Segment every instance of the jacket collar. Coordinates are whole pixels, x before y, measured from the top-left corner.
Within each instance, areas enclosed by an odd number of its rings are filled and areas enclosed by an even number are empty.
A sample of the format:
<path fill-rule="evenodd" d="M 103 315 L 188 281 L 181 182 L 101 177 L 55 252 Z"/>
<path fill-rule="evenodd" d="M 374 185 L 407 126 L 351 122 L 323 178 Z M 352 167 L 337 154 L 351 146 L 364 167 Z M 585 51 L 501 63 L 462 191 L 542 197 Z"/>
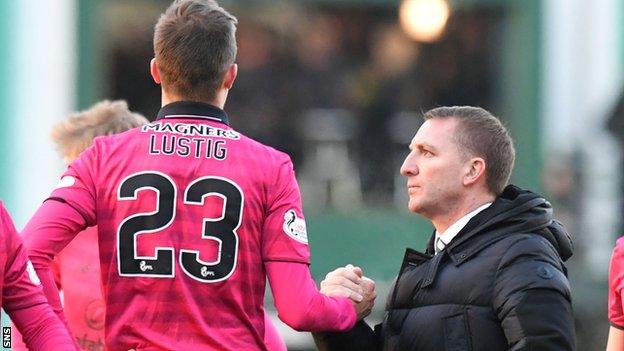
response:
<path fill-rule="evenodd" d="M 435 230 L 431 236 L 424 257 L 412 258 L 413 264 L 417 264 L 426 260 L 432 260 L 426 273 L 426 277 L 421 287 L 426 287 L 433 283 L 440 262 L 448 255 L 452 263 L 457 266 L 461 265 L 483 249 L 504 238 L 511 234 L 526 232 L 542 236 L 548 240 L 555 248 L 564 261 L 572 255 L 572 243 L 569 235 L 560 223 L 552 219 L 552 208 L 546 199 L 538 195 L 510 185 L 505 190 L 495 201 L 491 206 L 481 212 L 470 220 L 454 240 L 450 242 L 442 253 L 433 256 L 433 241 L 435 237 Z"/>

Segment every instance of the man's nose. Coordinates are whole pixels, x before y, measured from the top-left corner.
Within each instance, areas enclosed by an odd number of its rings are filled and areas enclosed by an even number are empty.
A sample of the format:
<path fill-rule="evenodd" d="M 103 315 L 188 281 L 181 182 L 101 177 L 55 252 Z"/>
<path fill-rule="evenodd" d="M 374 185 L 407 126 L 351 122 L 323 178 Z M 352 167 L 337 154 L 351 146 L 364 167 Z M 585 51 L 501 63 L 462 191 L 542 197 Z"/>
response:
<path fill-rule="evenodd" d="M 412 156 L 411 152 L 405 159 L 400 169 L 400 173 L 404 176 L 407 176 L 405 177 L 416 175 L 418 172 L 418 168 Z"/>

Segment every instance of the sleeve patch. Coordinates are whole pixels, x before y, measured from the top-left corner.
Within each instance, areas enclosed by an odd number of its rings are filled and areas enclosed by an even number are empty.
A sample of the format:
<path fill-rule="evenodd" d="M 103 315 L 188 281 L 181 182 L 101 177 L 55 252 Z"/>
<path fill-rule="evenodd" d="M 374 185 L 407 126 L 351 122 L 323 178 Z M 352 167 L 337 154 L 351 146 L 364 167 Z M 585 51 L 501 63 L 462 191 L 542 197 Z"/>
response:
<path fill-rule="evenodd" d="M 306 224 L 305 219 L 297 217 L 297 213 L 291 209 L 285 213 L 284 218 L 283 229 L 286 234 L 297 241 L 306 244 L 308 243 Z"/>
<path fill-rule="evenodd" d="M 73 186 L 75 184 L 76 180 L 73 176 L 65 176 L 63 177 L 62 177 L 58 184 L 57 183 L 56 189 L 62 188 L 69 187 Z"/>
<path fill-rule="evenodd" d="M 29 276 L 30 281 L 35 285 L 37 285 L 37 286 L 41 284 L 40 280 L 31 262 L 29 260 L 27 263 L 27 272 Z"/>

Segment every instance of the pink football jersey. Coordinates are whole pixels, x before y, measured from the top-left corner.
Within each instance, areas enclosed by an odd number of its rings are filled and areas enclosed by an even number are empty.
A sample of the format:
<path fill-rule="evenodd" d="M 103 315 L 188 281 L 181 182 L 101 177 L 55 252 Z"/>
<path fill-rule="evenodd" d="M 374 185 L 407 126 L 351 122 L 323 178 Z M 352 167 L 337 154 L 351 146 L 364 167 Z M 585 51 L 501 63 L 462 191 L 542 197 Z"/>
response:
<path fill-rule="evenodd" d="M 12 221 L 2 202 L 0 202 L 0 275 L 3 279 L 0 279 L 0 305 L 9 314 L 15 326 L 25 334 L 30 351 L 55 349 L 70 350 L 76 349 L 66 328 L 51 309 L 42 291 L 39 279 L 32 265 L 28 260 L 25 248 L 21 238 L 17 233 Z M 26 346 L 20 335 L 19 339 L 20 345 Z M 13 346 L 9 337 L 8 344 L 3 346 Z"/>
<path fill-rule="evenodd" d="M 266 346 L 268 351 L 287 351 L 285 343 L 269 316 L 265 313 L 264 323 L 265 321 L 265 329 L 264 342 Z"/>
<path fill-rule="evenodd" d="M 0 271 L 2 278 L 0 281 L 0 290 L 2 293 L 0 296 L 0 304 L 5 311 L 9 312 L 13 310 L 26 308 L 33 305 L 46 304 L 45 296 L 41 293 L 41 288 L 39 285 L 39 279 L 36 274 L 26 255 L 26 251 L 22 242 L 9 215 L 2 202 L 0 202 Z"/>
<path fill-rule="evenodd" d="M 624 248 L 624 238 L 620 238 L 617 242 L 612 254 L 609 271 L 609 283 L 608 306 L 608 317 L 611 325 L 619 329 L 624 329 Z"/>
<path fill-rule="evenodd" d="M 106 343 L 108 349 L 188 349 L 201 344 L 207 349 L 230 350 L 266 349 L 264 342 L 264 298 L 266 275 L 263 262 L 272 261 L 309 263 L 309 250 L 299 191 L 290 159 L 287 155 L 247 138 L 229 127 L 225 113 L 220 109 L 201 103 L 178 102 L 162 107 L 156 122 L 118 135 L 96 138 L 93 145 L 69 166 L 50 199 L 67 203 L 80 213 L 88 225 L 98 225 L 98 239 L 104 298 L 106 302 Z M 74 234 L 61 238 L 41 238 L 52 242 L 68 242 Z"/>
<path fill-rule="evenodd" d="M 0 272 L 2 279 L 0 279 L 0 304 L 7 313 L 12 313 L 10 311 L 24 309 L 33 306 L 47 303 L 45 297 L 42 293 L 39 280 L 32 266 L 28 261 L 25 249 L 21 239 L 17 233 L 12 221 L 2 202 L 0 202 Z"/>
<path fill-rule="evenodd" d="M 63 292 L 64 304 L 64 310 L 71 332 L 83 350 L 104 350 L 104 328 L 105 306 L 102 291 L 100 275 L 100 266 L 97 242 L 97 227 L 91 227 L 77 235 L 74 239 L 57 257 L 58 268 L 60 277 L 60 288 Z"/>
<path fill-rule="evenodd" d="M 69 245 L 64 248 L 55 261 L 54 269 L 57 274 L 56 280 L 63 295 L 65 314 L 70 331 L 78 344 L 84 350 L 104 350 L 104 328 L 105 306 L 102 294 L 97 237 L 97 227 L 90 227 L 76 236 Z M 21 335 L 17 329 L 13 328 L 13 342 L 12 349 L 17 350 L 27 350 Z"/>

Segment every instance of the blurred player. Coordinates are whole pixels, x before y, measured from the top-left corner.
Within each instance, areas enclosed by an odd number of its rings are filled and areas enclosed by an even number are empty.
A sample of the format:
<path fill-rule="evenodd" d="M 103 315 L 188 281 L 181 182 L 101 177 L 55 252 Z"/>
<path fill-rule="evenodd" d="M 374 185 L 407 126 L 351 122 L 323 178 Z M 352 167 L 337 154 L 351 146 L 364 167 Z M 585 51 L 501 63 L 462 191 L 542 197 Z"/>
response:
<path fill-rule="evenodd" d="M 34 271 L 32 266 L 28 260 L 24 246 L 20 237 L 17 233 L 13 223 L 2 202 L 0 202 L 0 272 L 2 279 L 0 283 L 0 304 L 10 317 L 17 328 L 24 336 L 25 342 L 30 350 L 75 350 L 76 348 L 65 326 L 54 313 L 48 304 L 41 290 L 39 279 Z M 7 341 L 3 330 L 3 346 L 11 346 L 4 343 L 11 340 L 10 333 Z"/>
<path fill-rule="evenodd" d="M 624 350 L 624 238 L 620 238 L 617 242 L 612 254 L 609 272 L 608 316 L 611 326 L 609 332 L 607 347 L 607 351 L 620 351 Z"/>
<path fill-rule="evenodd" d="M 287 351 L 286 345 L 283 339 L 267 313 L 265 313 L 264 320 L 265 325 L 264 342 L 266 347 L 268 351 Z"/>
<path fill-rule="evenodd" d="M 68 167 L 57 188 L 39 209 L 23 231 L 31 257 L 45 287 L 46 295 L 61 316 L 62 310 L 50 265 L 55 255 L 83 229 L 97 224 L 104 298 L 106 302 L 105 342 L 108 350 L 189 349 L 194 348 L 221 350 L 265 350 L 265 318 L 263 305 L 266 274 L 269 279 L 280 318 L 296 330 L 346 330 L 371 310 L 373 295 L 354 287 L 350 300 L 343 297 L 327 297 L 319 293 L 309 273 L 309 250 L 299 191 L 290 159 L 284 154 L 250 139 L 230 128 L 223 107 L 237 74 L 235 31 L 236 19 L 211 0 L 182 0 L 173 2 L 156 24 L 154 40 L 155 56 L 150 65 L 152 77 L 162 88 L 162 107 L 155 122 L 119 135 L 99 138 Z"/>
<path fill-rule="evenodd" d="M 104 322 L 105 304 L 102 296 L 96 226 L 87 229 L 78 235 L 57 257 L 54 263 L 55 281 L 63 293 L 65 315 L 71 332 L 81 347 L 86 350 L 104 350 Z M 89 109 L 74 114 L 54 127 L 51 136 L 65 162 L 69 165 L 83 151 L 91 145 L 95 137 L 103 135 L 113 135 L 149 123 L 146 118 L 129 110 L 126 101 L 101 101 Z M 15 334 L 14 350 L 26 350 L 25 346 L 20 341 L 19 334 Z"/>

